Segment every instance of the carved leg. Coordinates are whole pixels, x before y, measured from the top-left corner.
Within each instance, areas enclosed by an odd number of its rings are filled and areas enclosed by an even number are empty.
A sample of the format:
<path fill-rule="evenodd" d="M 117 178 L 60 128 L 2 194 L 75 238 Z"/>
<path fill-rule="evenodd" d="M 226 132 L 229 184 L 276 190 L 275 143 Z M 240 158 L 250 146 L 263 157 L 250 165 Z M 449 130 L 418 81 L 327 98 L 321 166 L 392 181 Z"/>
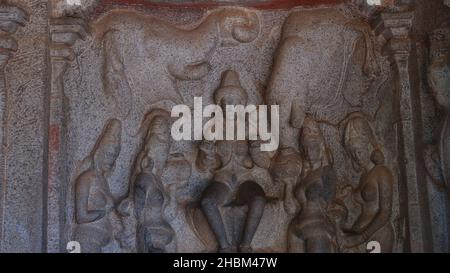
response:
<path fill-rule="evenodd" d="M 218 241 L 221 251 L 226 251 L 230 247 L 221 214 L 219 210 L 219 206 L 223 206 L 230 191 L 224 184 L 214 182 L 207 187 L 203 194 L 201 202 L 202 211 L 203 211 Z"/>
<path fill-rule="evenodd" d="M 246 182 L 240 186 L 237 203 L 244 203 L 248 205 L 248 210 L 242 238 L 240 245 L 241 252 L 249 252 L 251 243 L 254 236 L 259 225 L 261 219 L 263 215 L 264 209 L 266 202 L 265 194 L 262 188 L 257 184 L 253 182 Z"/>

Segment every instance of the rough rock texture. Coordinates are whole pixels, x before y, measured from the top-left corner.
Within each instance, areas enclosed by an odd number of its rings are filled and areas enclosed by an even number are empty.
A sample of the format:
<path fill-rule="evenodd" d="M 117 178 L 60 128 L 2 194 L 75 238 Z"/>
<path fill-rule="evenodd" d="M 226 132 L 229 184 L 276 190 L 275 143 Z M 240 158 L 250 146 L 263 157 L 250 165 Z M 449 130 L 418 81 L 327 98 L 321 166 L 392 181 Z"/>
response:
<path fill-rule="evenodd" d="M 448 0 L 382 1 L 382 6 L 368 5 L 366 1 L 311 0 L 255 1 L 52 0 L 0 1 L 0 30 L 5 33 L 0 39 L 1 86 L 0 215 L 0 252 L 66 252 L 68 241 L 80 242 L 82 252 L 367 252 L 368 242 L 377 241 L 382 252 L 449 252 L 450 138 L 449 124 L 450 56 L 450 24 Z M 175 141 L 171 136 L 172 108 L 180 103 L 194 109 L 194 97 L 202 97 L 203 105 L 216 104 L 224 109 L 224 104 L 263 105 L 280 105 L 280 141 L 278 149 L 272 152 L 261 151 L 262 140 Z"/>
<path fill-rule="evenodd" d="M 0 248 L 2 252 L 41 252 L 46 244 L 43 238 L 43 229 L 46 220 L 45 211 L 46 197 L 43 190 L 46 184 L 47 165 L 46 161 L 47 141 L 47 129 L 48 73 L 47 52 L 48 48 L 47 1 L 35 0 L 11 1 L 18 7 L 22 8 L 27 17 L 24 21 L 20 20 L 20 12 L 11 10 L 15 15 L 10 18 L 19 19 L 17 32 L 11 36 L 17 41 L 17 51 L 12 52 L 4 74 L 5 88 L 2 92 L 2 101 L 6 102 L 3 107 L 2 140 L 2 166 L 0 207 L 1 217 Z"/>

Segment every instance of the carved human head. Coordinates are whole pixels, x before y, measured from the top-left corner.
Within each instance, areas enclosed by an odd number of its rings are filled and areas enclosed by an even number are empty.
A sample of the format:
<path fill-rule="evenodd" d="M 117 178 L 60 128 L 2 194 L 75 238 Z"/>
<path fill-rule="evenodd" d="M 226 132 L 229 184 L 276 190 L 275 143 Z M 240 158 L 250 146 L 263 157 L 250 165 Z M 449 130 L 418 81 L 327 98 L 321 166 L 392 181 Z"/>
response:
<path fill-rule="evenodd" d="M 170 124 L 166 118 L 162 116 L 156 116 L 152 121 L 149 127 L 148 132 L 148 139 L 153 139 L 153 141 L 162 142 L 167 142 L 168 140 L 168 135 L 170 127 Z"/>
<path fill-rule="evenodd" d="M 121 121 L 113 119 L 108 122 L 94 150 L 94 164 L 97 170 L 103 172 L 107 173 L 111 172 L 114 167 L 116 159 L 119 155 L 121 148 Z"/>
<path fill-rule="evenodd" d="M 370 163 L 372 158 L 373 152 L 378 149 L 374 134 L 372 129 L 367 119 L 360 113 L 353 113 L 349 118 L 346 125 L 345 130 L 344 142 L 345 148 L 347 152 L 352 160 L 353 165 L 356 170 L 367 167 Z M 374 154 L 378 156 L 378 153 Z"/>
<path fill-rule="evenodd" d="M 306 158 L 310 164 L 314 164 L 320 162 L 325 163 L 325 165 L 327 161 L 326 156 L 326 147 L 324 138 L 322 132 L 317 123 L 311 117 L 307 117 L 304 121 L 302 129 L 300 142 L 301 142 Z"/>
<path fill-rule="evenodd" d="M 147 136 L 146 134 L 144 152 L 145 150 L 145 156 L 151 159 L 154 165 L 155 172 L 160 172 L 164 166 L 171 144 L 170 129 L 170 125 L 169 120 L 165 116 L 157 115 L 152 120 L 148 127 Z"/>

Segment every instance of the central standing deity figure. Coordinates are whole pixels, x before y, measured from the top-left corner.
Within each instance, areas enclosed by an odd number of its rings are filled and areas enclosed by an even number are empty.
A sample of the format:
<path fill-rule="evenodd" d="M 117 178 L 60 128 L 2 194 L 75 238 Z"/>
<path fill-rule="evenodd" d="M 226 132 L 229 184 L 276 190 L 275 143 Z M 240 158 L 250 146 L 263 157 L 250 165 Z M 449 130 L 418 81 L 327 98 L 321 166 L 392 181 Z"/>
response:
<path fill-rule="evenodd" d="M 255 173 L 267 171 L 255 165 L 249 153 L 249 143 L 245 140 L 234 140 L 232 141 L 217 141 L 212 145 L 201 145 L 209 147 L 216 156 L 199 157 L 197 163 L 203 169 L 209 169 L 213 173 L 212 182 L 204 191 L 201 202 L 202 209 L 218 241 L 221 252 L 251 252 L 251 243 L 262 217 L 267 200 L 266 195 L 273 185 L 266 185 L 270 174 L 263 175 Z M 238 74 L 234 71 L 226 71 L 223 76 L 221 87 L 214 94 L 216 104 L 225 109 L 227 105 L 247 105 L 247 94 L 240 84 Z M 227 119 L 236 119 L 235 114 L 231 117 L 227 115 Z"/>

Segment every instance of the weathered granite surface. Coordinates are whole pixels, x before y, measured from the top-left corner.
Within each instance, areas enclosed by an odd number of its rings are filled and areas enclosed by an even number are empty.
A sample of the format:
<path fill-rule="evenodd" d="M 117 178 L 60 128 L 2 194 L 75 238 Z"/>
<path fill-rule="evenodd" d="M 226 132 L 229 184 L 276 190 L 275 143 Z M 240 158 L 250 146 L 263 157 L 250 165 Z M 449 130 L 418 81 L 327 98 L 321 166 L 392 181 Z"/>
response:
<path fill-rule="evenodd" d="M 381 1 L 381 5 L 369 5 L 364 0 L 288 0 L 222 1 L 84 0 L 76 1 L 56 0 L 0 1 L 0 73 L 0 114 L 2 125 L 0 135 L 0 252 L 67 252 L 68 241 L 80 242 L 82 252 L 367 252 L 368 242 L 379 242 L 380 252 L 450 252 L 449 225 L 450 168 L 449 153 L 450 31 L 449 2 L 440 0 Z M 174 141 L 171 136 L 171 108 L 179 103 L 194 108 L 194 97 L 203 97 L 203 104 L 223 105 L 230 101 L 246 105 L 280 105 L 280 145 L 275 152 L 261 152 L 261 141 Z"/>

